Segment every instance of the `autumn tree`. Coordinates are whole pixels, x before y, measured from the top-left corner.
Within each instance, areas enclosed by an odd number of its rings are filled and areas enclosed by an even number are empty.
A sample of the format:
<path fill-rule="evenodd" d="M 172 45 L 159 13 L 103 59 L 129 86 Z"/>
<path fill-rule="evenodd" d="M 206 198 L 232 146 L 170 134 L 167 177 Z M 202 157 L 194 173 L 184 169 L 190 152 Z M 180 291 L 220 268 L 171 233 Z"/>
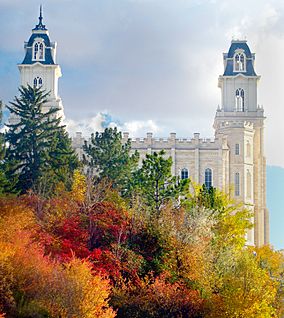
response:
<path fill-rule="evenodd" d="M 11 102 L 8 108 L 15 119 L 14 123 L 7 124 L 9 129 L 6 135 L 6 142 L 9 144 L 6 152 L 5 160 L 9 165 L 8 176 L 10 180 L 17 179 L 15 189 L 23 194 L 30 189 L 37 191 L 53 193 L 54 186 L 59 180 L 66 184 L 69 179 L 66 175 L 70 175 L 78 163 L 71 146 L 71 142 L 64 130 L 64 126 L 60 126 L 60 119 L 57 114 L 59 109 L 53 108 L 43 113 L 43 105 L 47 102 L 48 94 L 39 88 L 29 86 L 25 87 L 22 86 L 19 90 L 20 96 L 15 98 L 14 102 Z"/>
<path fill-rule="evenodd" d="M 111 318 L 115 317 L 115 313 L 110 307 L 108 301 L 111 287 L 107 279 L 92 271 L 91 264 L 86 260 L 79 260 L 74 257 L 61 263 L 46 255 L 42 245 L 34 238 L 39 226 L 31 208 L 23 198 L 16 199 L 0 199 L 0 282 L 0 313 L 5 312 L 8 317 L 60 317 L 89 318 L 94 317 Z"/>

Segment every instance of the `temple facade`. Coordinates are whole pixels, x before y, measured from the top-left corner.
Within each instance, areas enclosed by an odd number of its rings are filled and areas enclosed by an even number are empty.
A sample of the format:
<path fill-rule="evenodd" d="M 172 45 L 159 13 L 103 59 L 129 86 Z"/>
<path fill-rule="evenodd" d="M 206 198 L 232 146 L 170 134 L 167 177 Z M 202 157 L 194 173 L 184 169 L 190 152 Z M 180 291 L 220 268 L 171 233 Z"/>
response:
<path fill-rule="evenodd" d="M 142 160 L 146 155 L 164 149 L 167 155 L 173 158 L 172 174 L 184 178 L 188 178 L 197 183 L 215 187 L 227 192 L 231 190 L 236 200 L 243 202 L 252 211 L 254 216 L 252 220 L 254 227 L 247 235 L 247 244 L 261 246 L 269 243 L 269 215 L 266 205 L 266 162 L 264 154 L 264 110 L 257 104 L 257 89 L 260 78 L 256 73 L 254 68 L 255 54 L 251 52 L 246 41 L 233 40 L 227 53 L 223 53 L 224 73 L 218 78 L 218 85 L 221 91 L 221 106 L 217 109 L 214 121 L 215 136 L 214 140 L 200 138 L 200 133 L 194 133 L 193 138 L 179 139 L 174 132 L 167 138 L 154 138 L 151 132 L 144 138 L 137 138 L 132 141 L 132 149 L 139 151 Z M 129 138 L 128 132 L 123 134 L 124 140 Z"/>
<path fill-rule="evenodd" d="M 223 53 L 224 70 L 223 75 L 219 75 L 218 85 L 221 91 L 221 103 L 215 114 L 214 125 L 215 135 L 214 140 L 200 138 L 200 133 L 194 133 L 192 137 L 187 139 L 178 139 L 175 133 L 171 133 L 168 138 L 156 138 L 149 132 L 145 138 L 137 138 L 132 141 L 132 149 L 139 151 L 141 160 L 147 155 L 164 149 L 167 156 L 171 156 L 173 161 L 172 174 L 184 178 L 188 178 L 197 183 L 215 187 L 227 192 L 231 189 L 236 200 L 243 202 L 253 213 L 254 228 L 247 233 L 247 244 L 261 246 L 269 243 L 269 215 L 266 205 L 266 164 L 263 145 L 264 133 L 264 110 L 257 104 L 257 89 L 260 78 L 256 73 L 254 65 L 255 59 L 255 54 L 251 52 L 246 41 L 233 40 L 227 53 Z M 50 93 L 48 101 L 44 106 L 44 112 L 53 107 L 59 108 L 62 117 L 64 115 L 62 102 L 58 92 L 58 80 L 61 76 L 61 68 L 56 62 L 56 43 L 50 41 L 49 34 L 43 22 L 42 12 L 40 11 L 39 21 L 33 30 L 28 42 L 24 42 L 25 56 L 23 62 L 18 65 L 20 73 L 20 84 L 41 87 L 46 91 Z M 79 156 L 82 156 L 82 146 L 85 140 L 80 132 L 73 139 L 73 145 Z M 123 135 L 123 141 L 129 139 L 129 135 L 126 131 Z"/>

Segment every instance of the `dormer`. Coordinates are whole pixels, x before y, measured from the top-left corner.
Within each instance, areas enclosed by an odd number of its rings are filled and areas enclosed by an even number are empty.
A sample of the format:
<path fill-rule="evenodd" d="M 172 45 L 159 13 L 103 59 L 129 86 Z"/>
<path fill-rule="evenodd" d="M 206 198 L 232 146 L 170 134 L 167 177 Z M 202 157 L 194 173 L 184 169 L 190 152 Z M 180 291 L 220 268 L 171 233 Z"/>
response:
<path fill-rule="evenodd" d="M 232 40 L 231 45 L 228 52 L 223 54 L 224 68 L 224 72 L 223 76 L 237 76 L 241 74 L 245 76 L 257 76 L 254 69 L 254 65 L 255 55 L 251 53 L 251 52 L 246 40 Z"/>
<path fill-rule="evenodd" d="M 44 61 L 45 59 L 45 44 L 43 39 L 41 38 L 35 38 L 34 41 L 32 51 L 32 60 L 35 61 Z"/>
<path fill-rule="evenodd" d="M 243 49 L 237 49 L 235 51 L 233 59 L 234 63 L 234 72 L 246 72 L 246 57 L 245 53 Z"/>

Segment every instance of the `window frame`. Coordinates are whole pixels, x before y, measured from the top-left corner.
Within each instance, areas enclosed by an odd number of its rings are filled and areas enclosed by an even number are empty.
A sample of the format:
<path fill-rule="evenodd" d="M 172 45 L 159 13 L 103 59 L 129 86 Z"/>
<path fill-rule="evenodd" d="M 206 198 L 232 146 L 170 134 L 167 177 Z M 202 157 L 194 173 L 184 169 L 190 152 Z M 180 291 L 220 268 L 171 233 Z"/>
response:
<path fill-rule="evenodd" d="M 43 81 L 41 77 L 38 76 L 34 78 L 33 83 L 34 88 L 39 88 L 43 86 Z"/>
<path fill-rule="evenodd" d="M 182 180 L 185 179 L 189 179 L 189 170 L 186 168 L 182 168 L 180 174 L 180 176 Z M 186 175 L 184 178 L 184 173 Z"/>
<path fill-rule="evenodd" d="M 244 52 L 245 51 L 236 51 L 233 58 L 234 72 L 246 72 L 246 56 Z M 242 65 L 242 68 L 239 66 Z"/>
<path fill-rule="evenodd" d="M 213 187 L 213 170 L 211 168 L 207 168 L 205 169 L 204 178 L 204 184 L 207 189 L 211 189 L 209 188 Z"/>
<path fill-rule="evenodd" d="M 251 199 L 252 197 L 252 176 L 251 172 L 247 169 L 247 177 L 246 175 L 247 181 L 246 179 L 247 183 L 246 181 L 247 184 L 246 195 L 248 199 Z"/>
<path fill-rule="evenodd" d="M 35 61 L 44 61 L 45 59 L 45 45 L 43 40 L 41 39 L 36 39 L 33 45 L 32 56 L 33 57 L 32 60 Z"/>
<path fill-rule="evenodd" d="M 238 112 L 244 112 L 245 106 L 245 93 L 243 88 L 238 88 L 235 92 L 235 110 Z"/>
<path fill-rule="evenodd" d="M 240 155 L 240 145 L 241 144 L 237 143 L 235 145 L 235 155 Z"/>
<path fill-rule="evenodd" d="M 240 173 L 238 172 L 236 172 L 234 178 L 234 184 L 235 192 L 235 196 L 240 196 Z"/>

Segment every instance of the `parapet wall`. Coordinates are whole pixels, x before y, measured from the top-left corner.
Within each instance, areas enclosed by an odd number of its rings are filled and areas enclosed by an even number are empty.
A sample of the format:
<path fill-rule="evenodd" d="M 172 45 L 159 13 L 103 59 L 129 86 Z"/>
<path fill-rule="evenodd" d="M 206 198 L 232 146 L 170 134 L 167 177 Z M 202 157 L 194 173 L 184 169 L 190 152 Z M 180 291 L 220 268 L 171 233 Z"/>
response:
<path fill-rule="evenodd" d="M 177 138 L 175 133 L 170 133 L 169 138 L 155 138 L 152 133 L 147 133 L 146 138 L 136 138 L 131 140 L 132 149 L 146 149 L 150 148 L 159 150 L 160 149 L 182 149 L 189 150 L 198 148 L 203 149 L 213 150 L 220 149 L 223 144 L 223 140 L 217 138 L 213 140 L 209 138 L 201 139 L 199 133 L 194 133 L 193 138 Z M 127 141 L 129 138 L 129 133 L 124 131 L 123 136 L 123 141 Z"/>

